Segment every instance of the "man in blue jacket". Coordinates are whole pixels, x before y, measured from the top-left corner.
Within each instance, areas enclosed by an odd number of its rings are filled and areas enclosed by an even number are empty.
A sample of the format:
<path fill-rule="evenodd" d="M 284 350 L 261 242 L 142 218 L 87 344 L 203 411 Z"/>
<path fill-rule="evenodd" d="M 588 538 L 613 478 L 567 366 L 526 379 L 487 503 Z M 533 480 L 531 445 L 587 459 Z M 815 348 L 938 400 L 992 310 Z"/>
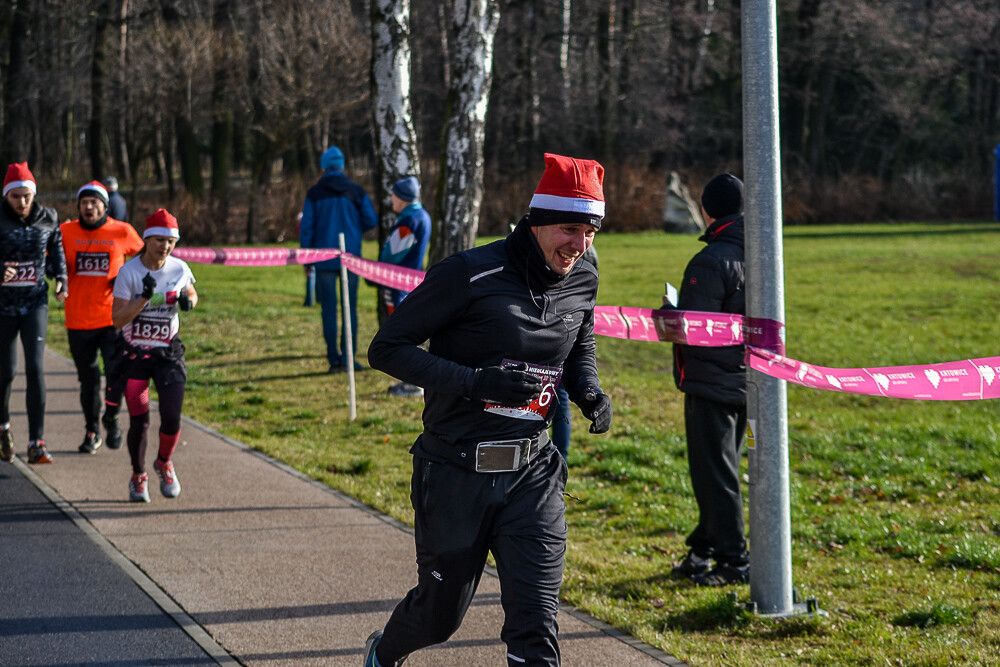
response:
<path fill-rule="evenodd" d="M 388 237 L 379 256 L 379 261 L 417 270 L 423 269 L 431 232 L 431 218 L 420 202 L 420 188 L 419 181 L 411 176 L 396 181 L 390 188 L 393 211 L 398 215 L 397 220 Z M 404 381 L 390 387 L 388 391 L 390 395 L 404 397 L 423 396 L 423 388 Z M 409 293 L 402 290 L 387 288 L 387 307 L 390 315 L 405 297 Z"/>
<path fill-rule="evenodd" d="M 353 182 L 343 173 L 344 155 L 338 147 L 332 146 L 321 156 L 321 164 L 324 174 L 307 192 L 303 208 L 300 229 L 300 247 L 305 248 L 339 248 L 338 235 L 344 233 L 346 252 L 361 257 L 362 236 L 365 231 L 375 228 L 378 221 L 372 202 L 361 186 Z M 350 360 L 358 371 L 362 364 L 348 358 L 344 330 L 337 347 L 337 312 L 338 304 L 337 285 L 340 275 L 340 259 L 336 258 L 316 264 L 316 296 L 320 305 L 330 373 L 345 371 Z M 356 274 L 348 273 L 348 287 L 352 341 L 357 348 L 357 310 L 358 278 Z"/>

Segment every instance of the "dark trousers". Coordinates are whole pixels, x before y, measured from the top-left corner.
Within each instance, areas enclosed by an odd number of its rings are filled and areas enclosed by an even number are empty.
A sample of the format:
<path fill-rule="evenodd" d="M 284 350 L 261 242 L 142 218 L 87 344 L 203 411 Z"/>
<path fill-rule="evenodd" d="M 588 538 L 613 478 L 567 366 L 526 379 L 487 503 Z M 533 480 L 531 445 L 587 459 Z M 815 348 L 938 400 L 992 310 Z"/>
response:
<path fill-rule="evenodd" d="M 71 353 L 75 363 L 80 384 L 80 401 L 88 432 L 98 433 L 102 405 L 101 384 L 102 375 L 98 359 L 98 352 L 103 360 L 105 375 L 115 355 L 117 333 L 113 326 L 90 330 L 66 330 Z M 106 405 L 105 422 L 116 420 L 119 411 L 125 384 L 123 380 L 118 382 L 107 382 L 103 398 Z"/>
<path fill-rule="evenodd" d="M 744 565 L 748 563 L 739 475 L 742 445 L 746 427 L 746 405 L 729 405 L 685 394 L 685 419 L 689 467 L 694 493 L 699 509 L 699 523 L 687 540 L 687 545 L 697 554 L 703 557 L 714 557 L 717 561 L 737 565 Z"/>
<path fill-rule="evenodd" d="M 23 315 L 13 316 L 0 316 L 0 395 L 0 425 L 10 421 L 9 402 L 14 378 L 16 374 L 17 358 L 16 341 L 20 334 L 25 363 L 26 385 L 26 403 L 29 428 L 29 440 L 39 440 L 44 438 L 44 417 L 46 401 L 46 389 L 43 362 L 47 331 L 48 306 L 40 306 Z"/>
<path fill-rule="evenodd" d="M 327 349 L 327 358 L 330 366 L 343 366 L 352 361 L 347 358 L 347 351 L 345 331 L 341 328 L 338 348 L 338 311 L 341 311 L 341 324 L 344 320 L 342 296 L 338 294 L 337 286 L 340 281 L 340 271 L 316 270 L 316 297 L 321 307 L 322 326 Z M 358 297 L 359 277 L 353 273 L 348 273 L 348 295 L 351 324 L 352 346 L 356 352 L 358 345 L 357 301 Z"/>
<path fill-rule="evenodd" d="M 501 586 L 501 601 L 506 618 L 500 634 L 508 649 L 508 665 L 560 665 L 557 617 L 567 534 L 563 493 L 567 474 L 566 464 L 553 447 L 545 447 L 535 461 L 517 473 L 482 474 L 415 456 L 410 498 L 415 511 L 415 537 L 419 582 L 395 608 L 377 648 L 377 659 L 386 667 L 422 648 L 446 641 L 460 626 L 481 578 L 488 552 L 494 555 Z"/>

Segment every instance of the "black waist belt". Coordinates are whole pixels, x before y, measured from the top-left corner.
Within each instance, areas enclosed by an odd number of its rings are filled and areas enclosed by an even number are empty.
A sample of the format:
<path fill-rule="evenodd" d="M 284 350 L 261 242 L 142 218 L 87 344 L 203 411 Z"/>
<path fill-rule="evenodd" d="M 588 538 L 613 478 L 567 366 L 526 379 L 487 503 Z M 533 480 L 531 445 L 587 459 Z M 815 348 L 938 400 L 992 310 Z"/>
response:
<path fill-rule="evenodd" d="M 490 439 L 468 444 L 452 444 L 425 433 L 421 435 L 421 448 L 430 454 L 438 456 L 463 468 L 480 473 L 514 472 L 525 467 L 538 456 L 539 452 L 550 443 L 547 431 L 543 431 L 535 436 L 517 439 Z"/>

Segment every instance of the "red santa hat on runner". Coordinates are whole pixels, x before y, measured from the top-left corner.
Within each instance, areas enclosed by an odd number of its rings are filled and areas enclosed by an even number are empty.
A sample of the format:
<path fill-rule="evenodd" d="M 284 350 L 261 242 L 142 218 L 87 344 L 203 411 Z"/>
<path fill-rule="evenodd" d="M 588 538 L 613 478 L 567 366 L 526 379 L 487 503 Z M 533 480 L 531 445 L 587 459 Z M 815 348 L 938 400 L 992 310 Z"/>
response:
<path fill-rule="evenodd" d="M 166 210 L 161 208 L 153 214 L 146 218 L 143 239 L 153 236 L 161 236 L 175 239 L 179 239 L 179 228 L 176 218 Z"/>
<path fill-rule="evenodd" d="M 588 223 L 600 229 L 605 212 L 605 202 L 603 190 L 604 168 L 596 161 L 569 157 L 548 153 L 544 155 L 546 167 L 530 203 L 529 224 L 533 226 L 572 223 Z"/>
<path fill-rule="evenodd" d="M 82 186 L 77 193 L 77 201 L 79 202 L 82 197 L 94 197 L 99 199 L 106 205 L 109 203 L 109 195 L 106 187 L 100 182 L 95 180 Z"/>
<path fill-rule="evenodd" d="M 29 189 L 33 194 L 37 194 L 37 186 L 34 178 L 28 167 L 27 162 L 9 164 L 4 182 L 3 191 L 3 196 L 6 196 L 12 189 L 24 187 Z"/>

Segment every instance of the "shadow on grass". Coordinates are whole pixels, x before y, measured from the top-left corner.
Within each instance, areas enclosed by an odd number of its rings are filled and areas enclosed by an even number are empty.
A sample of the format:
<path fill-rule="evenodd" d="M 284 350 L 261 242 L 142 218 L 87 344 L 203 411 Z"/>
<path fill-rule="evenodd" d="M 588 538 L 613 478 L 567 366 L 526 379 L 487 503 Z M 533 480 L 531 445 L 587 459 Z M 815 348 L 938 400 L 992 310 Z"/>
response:
<path fill-rule="evenodd" d="M 937 601 L 922 609 L 908 611 L 894 618 L 893 623 L 897 625 L 914 627 L 924 629 L 936 626 L 955 625 L 965 624 L 968 620 L 968 615 L 964 609 L 941 601 Z"/>
<path fill-rule="evenodd" d="M 291 380 L 307 378 L 324 377 L 332 375 L 324 371 L 295 374 L 266 376 L 248 377 L 244 377 L 237 379 L 220 381 L 214 380 L 201 382 L 189 380 L 189 384 L 198 384 L 215 387 L 245 385 L 249 383 L 261 383 L 284 380 Z"/>
<path fill-rule="evenodd" d="M 325 354 L 317 354 L 315 355 L 295 355 L 271 357 L 264 357 L 256 359 L 248 359 L 224 362 L 204 364 L 200 364 L 199 367 L 205 369 L 218 369 L 236 366 L 247 366 L 268 364 L 272 363 L 293 362 L 314 359 L 321 359 L 325 358 Z M 198 357 L 189 360 L 196 362 Z"/>
<path fill-rule="evenodd" d="M 689 609 L 671 614 L 666 618 L 664 625 L 672 630 L 678 630 L 684 632 L 703 632 L 724 629 L 730 630 L 744 627 L 750 624 L 754 617 L 752 613 L 746 610 L 745 606 L 739 603 L 735 593 L 723 593 Z"/>
<path fill-rule="evenodd" d="M 1000 232 L 1000 225 L 992 225 L 975 222 L 964 222 L 958 221 L 938 229 L 912 229 L 915 226 L 927 223 L 893 223 L 894 230 L 876 229 L 860 224 L 848 231 L 835 231 L 816 233 L 805 232 L 806 226 L 800 227 L 791 226 L 784 229 L 783 233 L 786 238 L 794 238 L 798 240 L 818 240 L 840 238 L 878 238 L 933 236 L 965 234 L 979 234 Z M 808 229 L 813 230 L 821 225 L 811 225 Z"/>

